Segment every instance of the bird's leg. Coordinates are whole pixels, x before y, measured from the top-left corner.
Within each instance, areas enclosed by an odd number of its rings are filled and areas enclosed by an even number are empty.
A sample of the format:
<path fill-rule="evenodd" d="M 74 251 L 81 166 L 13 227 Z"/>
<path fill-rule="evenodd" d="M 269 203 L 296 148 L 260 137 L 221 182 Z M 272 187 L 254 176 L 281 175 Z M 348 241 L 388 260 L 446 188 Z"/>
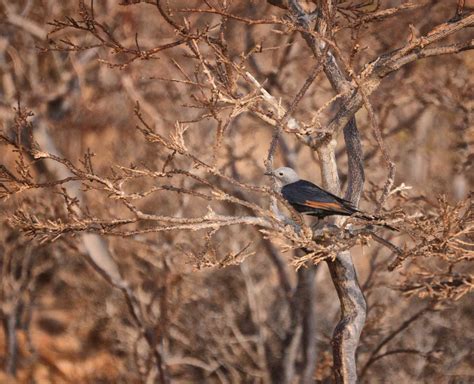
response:
<path fill-rule="evenodd" d="M 323 218 L 318 217 L 317 221 L 311 225 L 311 229 L 312 229 L 315 236 L 317 237 L 322 236 L 326 233 L 334 229 L 335 229 L 339 228 L 334 224 L 323 221 Z"/>
<path fill-rule="evenodd" d="M 314 232 L 316 233 L 317 231 L 322 232 L 323 226 L 324 223 L 322 222 L 321 218 L 317 217 L 317 220 L 315 222 L 311 223 L 311 226 L 310 226 L 313 231 Z"/>

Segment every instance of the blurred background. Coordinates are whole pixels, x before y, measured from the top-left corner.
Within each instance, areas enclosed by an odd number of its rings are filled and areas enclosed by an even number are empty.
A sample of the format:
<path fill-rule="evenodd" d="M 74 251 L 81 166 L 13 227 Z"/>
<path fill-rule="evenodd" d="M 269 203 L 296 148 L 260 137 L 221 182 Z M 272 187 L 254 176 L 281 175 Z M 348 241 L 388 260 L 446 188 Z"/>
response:
<path fill-rule="evenodd" d="M 2 132 L 14 135 L 17 103 L 32 112 L 32 135 L 41 147 L 50 147 L 77 165 L 90 150 L 95 173 L 112 176 L 115 167 L 137 165 L 160 170 L 169 153 L 146 141 L 138 130 L 134 109 L 138 100 L 144 117 L 160 132 L 173 132 L 176 120 L 189 125 L 186 145 L 203 159 L 211 161 L 216 138 L 216 122 L 199 108 L 198 91 L 191 85 L 169 79 L 192 80 L 197 65 L 184 44 L 127 64 L 130 55 L 114 52 L 114 47 L 102 45 L 85 31 L 66 28 L 48 36 L 58 25 L 48 24 L 71 17 L 80 18 L 79 2 L 43 0 L 0 1 L 0 119 Z M 143 315 L 158 336 L 171 383 L 209 382 L 236 383 L 279 382 L 272 369 L 282 358 L 285 335 L 290 326 L 290 299 L 273 260 L 280 259 L 291 286 L 299 277 L 291 262 L 293 255 L 282 252 L 252 227 L 236 226 L 219 231 L 212 239 L 214 252 L 199 252 L 212 236 L 205 232 L 167 232 L 105 239 L 124 277 L 139 297 Z M 78 235 L 63 236 L 53 242 L 25 236 L 8 220 L 17 209 L 44 217 L 61 216 L 64 206 L 60 188 L 21 191 L 0 201 L 0 249 L 1 281 L 0 382 L 73 383 L 134 383 L 159 381 L 152 356 L 141 331 L 134 326 L 124 296 L 87 263 L 87 254 Z M 448 285 L 437 290 L 430 284 L 438 274 L 472 274 L 472 255 L 456 266 L 441 258 L 417 256 L 393 272 L 386 268 L 394 256 L 378 245 L 370 243 L 354 248 L 353 257 L 368 306 L 368 315 L 357 356 L 361 382 L 466 383 L 474 381 L 474 341 L 472 292 L 473 280 L 463 280 L 462 291 Z M 412 187 L 390 198 L 385 209 L 405 208 L 410 214 L 431 215 L 441 195 L 453 206 L 469 197 L 474 181 L 472 168 L 474 139 L 474 56 L 471 50 L 459 54 L 439 56 L 413 62 L 388 76 L 370 98 L 391 156 L 397 167 L 395 184 Z M 250 25 L 229 19 L 223 32 L 229 53 L 260 81 L 271 94 L 288 106 L 312 69 L 311 53 L 297 32 L 288 32 L 284 25 L 258 24 Z M 406 10 L 381 21 L 368 22 L 357 28 L 341 28 L 335 36 L 339 47 L 356 70 L 381 54 L 401 47 L 409 38 L 411 29 L 422 35 L 454 16 L 458 1 L 429 1 L 425 7 Z M 216 161 L 221 170 L 248 184 L 266 185 L 263 164 L 274 129 L 248 112 L 232 119 L 223 136 Z M 175 31 L 165 22 L 153 4 L 120 5 L 118 1 L 106 0 L 94 3 L 94 15 L 124 47 L 148 49 L 177 40 Z M 313 288 L 317 333 L 317 363 L 313 377 L 316 382 L 331 382 L 331 336 L 339 315 L 339 302 L 325 263 L 319 264 Z M 364 108 L 356 116 L 363 139 L 367 183 L 360 207 L 370 212 L 376 208 L 373 202 L 388 175 Z M 208 203 L 167 191 L 140 199 L 140 208 L 146 212 L 188 217 L 205 214 Z M 320 183 L 318 156 L 287 133 L 274 165 L 281 166 L 291 160 L 303 178 Z M 299 105 L 294 116 L 306 122 L 335 95 L 325 76 L 320 74 Z M 342 2 L 335 22 L 343 26 L 381 9 L 400 6 L 404 1 Z M 261 1 L 230 2 L 229 12 L 248 19 L 284 18 L 286 11 Z M 220 22 L 221 15 L 176 10 L 205 7 L 200 1 L 172 1 L 173 18 L 181 23 L 185 14 L 195 30 Z M 82 200 L 90 217 L 122 217 L 127 210 L 95 191 L 86 191 Z M 43 181 L 58 178 L 46 160 L 31 167 L 32 177 Z M 15 170 L 19 153 L 1 146 L 1 165 Z M 340 139 L 337 159 L 344 188 L 347 177 L 347 166 L 343 143 Z M 446 43 L 474 39 L 472 27 L 448 38 Z M 19 348 L 13 362 L 6 335 L 13 330 Z M 212 202 L 215 211 L 238 214 L 243 209 Z M 335 111 L 330 108 L 322 111 L 319 122 L 323 127 Z M 154 184 L 152 180 L 138 180 L 133 188 L 141 191 Z M 406 238 L 388 233 L 384 236 L 402 247 Z M 263 206 L 269 203 L 259 195 L 249 197 Z M 208 45 L 201 48 L 210 61 L 214 56 Z M 14 311 L 14 326 L 8 324 Z"/>

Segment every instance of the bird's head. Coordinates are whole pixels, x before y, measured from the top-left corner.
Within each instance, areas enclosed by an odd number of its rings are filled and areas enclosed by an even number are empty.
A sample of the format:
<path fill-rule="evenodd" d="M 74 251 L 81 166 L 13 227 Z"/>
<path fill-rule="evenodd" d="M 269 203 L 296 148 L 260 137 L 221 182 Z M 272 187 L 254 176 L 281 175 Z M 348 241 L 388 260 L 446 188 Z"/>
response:
<path fill-rule="evenodd" d="M 288 167 L 281 167 L 271 172 L 266 172 L 265 175 L 271 176 L 275 177 L 281 186 L 283 186 L 299 181 L 300 179 L 296 172 L 292 169 Z"/>

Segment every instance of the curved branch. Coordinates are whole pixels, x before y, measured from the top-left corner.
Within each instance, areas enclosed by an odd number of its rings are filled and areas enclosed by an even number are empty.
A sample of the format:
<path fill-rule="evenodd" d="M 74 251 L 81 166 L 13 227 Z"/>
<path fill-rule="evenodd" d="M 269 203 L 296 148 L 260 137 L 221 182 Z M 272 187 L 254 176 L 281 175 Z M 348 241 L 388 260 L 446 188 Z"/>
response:
<path fill-rule="evenodd" d="M 335 383 L 351 383 L 357 381 L 357 373 L 355 356 L 361 332 L 365 323 L 367 308 L 366 302 L 358 281 L 356 271 L 349 251 L 340 253 L 335 261 L 329 264 L 329 268 L 341 305 L 341 318 L 334 331 L 332 343 L 333 348 Z M 355 118 L 353 117 L 344 129 L 344 136 L 348 159 L 348 168 L 349 183 L 345 198 L 358 205 L 363 188 L 365 177 L 363 162 L 363 155 L 361 141 Z"/>
<path fill-rule="evenodd" d="M 336 259 L 332 262 L 328 262 L 329 270 L 339 298 L 341 307 L 341 318 L 335 329 L 332 340 L 334 364 L 335 383 L 353 383 L 357 381 L 357 373 L 355 355 L 366 316 L 366 302 L 358 282 L 356 271 L 349 251 L 339 253 Z M 333 88 L 339 93 L 346 93 L 350 86 L 349 82 L 324 41 L 316 41 L 315 37 L 309 32 L 308 23 L 308 16 L 301 8 L 296 0 L 289 0 L 289 6 L 290 10 L 296 18 L 297 23 L 308 31 L 303 36 L 315 56 L 324 56 L 324 70 Z M 364 174 L 362 160 L 362 149 L 355 119 L 353 114 L 345 126 L 344 131 L 349 161 L 349 173 L 350 181 L 348 195 L 353 202 L 357 204 L 361 194 L 364 181 Z M 331 140 L 326 140 L 320 145 L 316 147 L 321 163 L 321 168 L 323 187 L 340 196 L 340 184 L 335 156 L 336 136 L 332 136 Z M 318 20 L 318 31 L 324 38 L 330 31 L 330 25 L 333 14 L 332 1 L 328 0 L 326 5 L 324 19 Z M 346 96 L 342 100 L 343 106 L 351 99 Z"/>
<path fill-rule="evenodd" d="M 360 135 L 357 126 L 355 118 L 352 118 L 346 126 L 343 131 L 348 160 L 348 175 L 349 179 L 348 184 L 348 188 L 345 195 L 345 198 L 353 203 L 353 204 L 358 205 L 362 193 L 365 180 L 365 175 L 363 161 L 363 153 Z"/>

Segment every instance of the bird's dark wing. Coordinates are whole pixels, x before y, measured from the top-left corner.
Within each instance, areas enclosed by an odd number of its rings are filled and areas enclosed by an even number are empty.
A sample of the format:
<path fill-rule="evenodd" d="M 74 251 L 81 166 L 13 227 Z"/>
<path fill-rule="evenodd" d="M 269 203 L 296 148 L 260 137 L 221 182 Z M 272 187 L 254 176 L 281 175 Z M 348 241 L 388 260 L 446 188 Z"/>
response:
<path fill-rule="evenodd" d="M 380 219 L 375 216 L 368 215 L 360 211 L 349 201 L 341 198 L 329 192 L 306 180 L 302 180 L 287 185 L 282 188 L 281 192 L 284 198 L 299 212 L 315 216 L 321 218 L 332 215 L 340 215 L 349 216 L 357 213 L 356 217 L 370 222 Z M 391 230 L 398 231 L 398 229 L 382 222 L 374 224 L 382 226 Z"/>
<path fill-rule="evenodd" d="M 338 197 L 310 182 L 305 180 L 300 180 L 298 181 L 284 186 L 281 191 L 284 198 L 300 212 L 320 214 L 324 216 L 325 214 L 335 214 L 350 215 L 358 210 L 348 201 Z"/>

